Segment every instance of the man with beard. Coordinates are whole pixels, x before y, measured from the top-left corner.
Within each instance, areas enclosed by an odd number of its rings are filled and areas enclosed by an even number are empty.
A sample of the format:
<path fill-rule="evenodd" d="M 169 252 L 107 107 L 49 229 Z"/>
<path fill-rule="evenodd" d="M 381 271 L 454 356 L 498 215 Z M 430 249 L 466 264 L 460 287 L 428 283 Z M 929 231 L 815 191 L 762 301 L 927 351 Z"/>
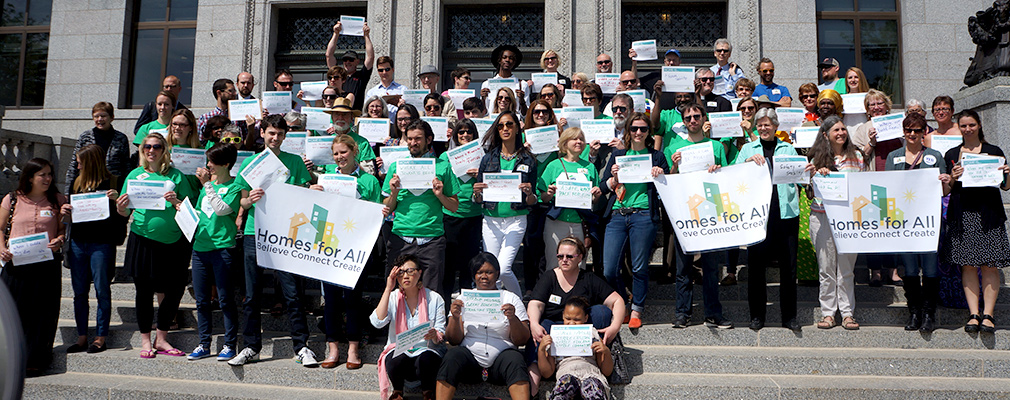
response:
<path fill-rule="evenodd" d="M 657 102 L 651 116 L 653 124 L 656 128 L 654 132 L 654 141 L 656 150 L 663 150 L 668 147 L 673 138 L 680 136 L 686 136 L 687 132 L 682 121 L 681 113 L 684 107 L 695 102 L 695 93 L 691 92 L 676 92 L 674 95 L 674 100 L 675 108 L 667 110 L 662 110 L 662 102 Z M 654 88 L 658 91 L 662 89 L 663 81 L 661 80 L 656 82 Z"/>
<path fill-rule="evenodd" d="M 435 176 L 429 189 L 403 189 L 397 170 L 398 163 L 390 166 L 382 188 L 383 202 L 390 213 L 394 213 L 392 232 L 386 243 L 387 257 L 386 275 L 392 268 L 392 262 L 405 253 L 414 255 L 424 267 L 423 281 L 426 287 L 439 293 L 444 298 L 448 298 L 448 293 L 443 284 L 443 278 L 446 240 L 444 236 L 443 215 L 442 208 L 455 212 L 459 206 L 457 180 L 448 162 L 434 157 L 431 147 L 434 137 L 434 133 L 426 121 L 415 120 L 405 128 L 404 141 L 410 152 L 411 158 L 431 158 L 435 160 Z"/>
<path fill-rule="evenodd" d="M 352 125 L 354 117 L 360 115 L 360 111 L 356 109 L 351 109 L 352 102 L 345 98 L 339 97 L 334 100 L 333 107 L 325 111 L 331 115 L 331 120 L 335 135 L 347 134 L 357 143 L 359 150 L 357 156 L 357 160 L 360 167 L 369 174 L 376 175 L 377 167 L 375 164 L 375 154 L 368 140 L 355 132 Z"/>
<path fill-rule="evenodd" d="M 219 115 L 228 116 L 228 101 L 237 99 L 237 94 L 234 82 L 226 78 L 222 78 L 215 81 L 212 87 L 212 90 L 217 102 L 215 109 L 199 117 L 197 121 L 197 131 L 200 135 L 200 139 L 201 143 L 205 143 L 209 138 L 204 136 L 205 125 L 210 118 Z M 248 129 L 246 121 L 235 121 L 235 125 L 239 127 L 243 138 L 247 138 L 248 134 Z"/>
<path fill-rule="evenodd" d="M 510 45 L 501 45 L 493 51 L 492 58 L 492 63 L 496 69 L 496 75 L 491 79 L 504 78 L 513 78 L 513 70 L 521 64 L 523 57 L 522 53 L 516 46 Z M 510 87 L 515 92 L 517 105 L 517 110 L 520 115 L 524 115 L 529 101 L 529 88 L 526 80 L 521 79 L 517 79 L 517 83 Z M 487 101 L 490 92 L 489 81 L 483 81 L 481 88 L 481 98 Z M 494 109 L 489 106 L 488 109 Z"/>
<path fill-rule="evenodd" d="M 774 83 L 775 69 L 773 62 L 767 58 L 762 58 L 759 63 L 757 68 L 760 78 L 761 83 L 756 86 L 753 95 L 755 97 L 768 96 L 769 101 L 777 103 L 781 107 L 790 107 L 792 99 L 788 88 Z"/>
<path fill-rule="evenodd" d="M 236 81 L 236 86 L 238 93 L 240 99 L 244 100 L 255 99 L 255 96 L 251 95 L 255 85 L 255 78 L 250 72 L 242 72 L 238 74 Z"/>
<path fill-rule="evenodd" d="M 836 85 L 839 81 L 838 73 L 840 69 L 838 61 L 833 58 L 826 58 L 817 65 L 820 70 L 821 80 L 822 83 L 818 86 L 819 91 L 831 89 L 835 89 Z M 842 81 L 842 85 L 844 86 L 844 81 Z"/>
<path fill-rule="evenodd" d="M 608 110 L 612 113 L 615 129 L 613 138 L 607 143 L 601 143 L 594 164 L 598 170 L 602 170 L 609 162 L 612 157 L 613 151 L 617 149 L 624 149 L 623 137 L 626 119 L 634 110 L 633 98 L 626 94 L 616 94 L 610 103 Z M 595 238 L 603 238 L 606 226 L 605 222 L 596 225 L 597 234 L 589 236 L 594 239 L 591 244 L 594 263 L 594 269 L 602 274 L 603 247 L 601 241 Z M 593 212 L 601 218 L 605 213 L 605 207 L 609 204 L 608 195 L 601 196 L 593 205 Z"/>

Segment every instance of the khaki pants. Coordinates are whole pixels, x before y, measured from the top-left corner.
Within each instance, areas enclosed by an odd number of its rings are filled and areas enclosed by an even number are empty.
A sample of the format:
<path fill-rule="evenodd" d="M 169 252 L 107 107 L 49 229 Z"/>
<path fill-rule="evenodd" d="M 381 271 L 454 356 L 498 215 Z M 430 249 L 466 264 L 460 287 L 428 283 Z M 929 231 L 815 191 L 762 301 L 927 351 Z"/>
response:
<path fill-rule="evenodd" d="M 818 212 L 811 212 L 810 224 L 810 235 L 813 240 L 819 267 L 819 299 L 822 316 L 834 316 L 836 311 L 840 311 L 843 318 L 853 315 L 854 295 L 854 266 L 857 254 L 841 254 L 837 252 L 826 213 Z"/>

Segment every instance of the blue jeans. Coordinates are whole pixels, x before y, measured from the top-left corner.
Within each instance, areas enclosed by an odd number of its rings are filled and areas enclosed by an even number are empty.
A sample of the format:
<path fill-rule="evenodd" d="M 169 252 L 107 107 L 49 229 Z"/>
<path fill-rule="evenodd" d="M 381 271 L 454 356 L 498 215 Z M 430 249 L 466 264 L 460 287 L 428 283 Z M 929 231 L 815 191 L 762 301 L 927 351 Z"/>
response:
<path fill-rule="evenodd" d="M 938 256 L 936 252 L 922 252 L 920 253 L 901 253 L 902 262 L 905 268 L 905 277 L 909 277 L 918 276 L 920 269 L 924 278 L 934 278 L 938 277 Z"/>
<path fill-rule="evenodd" d="M 630 244 L 630 254 L 633 280 L 632 285 L 632 311 L 644 312 L 644 304 L 648 289 L 648 271 L 650 255 L 656 234 L 656 227 L 652 220 L 649 210 L 642 210 L 629 215 L 624 215 L 614 212 L 605 230 L 604 247 L 604 275 L 611 286 L 620 294 L 622 298 L 627 299 L 626 291 L 620 271 L 620 261 L 625 244 Z"/>
<path fill-rule="evenodd" d="M 68 257 L 74 294 L 74 312 L 78 335 L 83 336 L 87 335 L 89 307 L 88 303 L 90 282 L 94 282 L 98 307 L 96 315 L 96 335 L 102 337 L 108 337 L 111 313 L 111 298 L 110 279 L 109 275 L 113 267 L 115 259 L 115 246 L 111 244 L 82 242 L 72 239 L 70 243 L 70 249 Z"/>
<path fill-rule="evenodd" d="M 198 328 L 200 344 L 210 351 L 212 338 L 213 322 L 211 303 L 211 285 L 217 286 L 219 306 L 223 312 L 225 333 L 224 337 L 226 345 L 234 349 L 236 345 L 238 325 L 236 304 L 234 302 L 232 294 L 232 286 L 230 282 L 230 271 L 232 267 L 232 259 L 229 249 L 220 249 L 203 253 L 194 250 L 192 258 L 192 280 L 197 306 Z"/>
<path fill-rule="evenodd" d="M 722 308 L 719 298 L 719 273 L 718 264 L 725 259 L 725 251 L 702 253 L 700 260 L 702 265 L 704 310 L 706 318 L 722 318 Z M 693 286 L 690 275 L 694 256 L 693 254 L 685 254 L 678 242 L 677 249 L 677 272 L 675 285 L 677 296 L 676 316 L 683 316 L 690 317 L 692 313 L 693 291 Z"/>
<path fill-rule="evenodd" d="M 245 279 L 245 298 L 243 304 L 243 312 L 246 319 L 246 325 L 243 331 L 243 338 L 245 346 L 258 352 L 262 349 L 261 332 L 260 298 L 262 290 L 260 283 L 261 274 L 261 268 L 257 263 L 255 241 L 255 235 L 248 235 L 243 238 Z M 298 353 L 306 344 L 308 337 L 308 329 L 306 317 L 302 311 L 301 302 L 298 295 L 301 291 L 299 278 L 289 273 L 275 270 L 274 274 L 283 294 L 285 301 L 291 325 L 291 335 L 294 352 Z"/>

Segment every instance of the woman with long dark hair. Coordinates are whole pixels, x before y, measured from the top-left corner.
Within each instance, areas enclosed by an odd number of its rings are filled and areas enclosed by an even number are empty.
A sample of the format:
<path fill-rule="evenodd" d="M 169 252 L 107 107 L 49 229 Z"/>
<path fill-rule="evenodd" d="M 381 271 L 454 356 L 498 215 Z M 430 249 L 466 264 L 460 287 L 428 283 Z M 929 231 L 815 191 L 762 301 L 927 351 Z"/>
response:
<path fill-rule="evenodd" d="M 473 202 L 473 189 L 478 173 L 478 168 L 470 168 L 466 175 L 455 177 L 460 190 L 458 194 L 459 204 L 455 213 L 443 207 L 443 222 L 446 240 L 445 267 L 443 286 L 447 292 L 453 292 L 453 288 L 458 281 L 459 289 L 472 289 L 472 276 L 467 268 L 468 264 L 481 250 L 482 215 L 480 206 Z M 451 142 L 456 148 L 480 139 L 475 122 L 465 118 L 458 121 L 452 132 Z M 448 153 L 443 153 L 440 158 L 449 163 Z M 456 275 L 457 271 L 459 275 L 457 282 Z"/>

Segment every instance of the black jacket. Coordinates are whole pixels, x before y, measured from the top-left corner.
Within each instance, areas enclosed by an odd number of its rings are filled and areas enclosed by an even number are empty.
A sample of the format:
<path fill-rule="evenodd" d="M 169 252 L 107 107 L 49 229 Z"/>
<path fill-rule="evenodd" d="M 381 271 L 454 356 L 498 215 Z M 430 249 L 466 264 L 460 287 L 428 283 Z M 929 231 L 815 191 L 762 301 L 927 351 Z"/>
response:
<path fill-rule="evenodd" d="M 613 191 L 606 182 L 612 177 L 612 168 L 616 161 L 616 157 L 626 155 L 627 149 L 615 149 L 612 153 L 612 157 L 607 163 L 603 170 L 599 187 L 604 195 L 609 195 L 609 200 L 604 211 L 603 218 L 610 218 L 614 204 L 616 201 L 616 194 L 612 195 Z M 649 203 L 649 208 L 653 222 L 658 224 L 660 222 L 659 205 L 660 205 L 658 196 L 654 183 L 647 183 L 647 192 Z M 648 150 L 651 156 L 653 167 L 659 167 L 665 171 L 669 169 L 668 165 L 662 151 L 658 151 L 650 148 Z"/>
<path fill-rule="evenodd" d="M 536 190 L 538 176 L 537 175 L 537 160 L 533 155 L 526 151 L 522 151 L 517 154 L 518 159 L 514 169 L 507 172 L 520 173 L 522 183 L 530 183 L 534 191 Z M 490 149 L 481 160 L 477 177 L 477 183 L 482 183 L 483 173 L 497 173 L 502 172 L 500 159 L 501 155 L 501 149 L 500 147 Z M 511 203 L 511 208 L 515 210 L 529 209 L 533 206 L 525 204 L 525 200 L 517 203 Z M 494 208 L 498 202 L 482 202 L 482 207 L 489 210 Z"/>

